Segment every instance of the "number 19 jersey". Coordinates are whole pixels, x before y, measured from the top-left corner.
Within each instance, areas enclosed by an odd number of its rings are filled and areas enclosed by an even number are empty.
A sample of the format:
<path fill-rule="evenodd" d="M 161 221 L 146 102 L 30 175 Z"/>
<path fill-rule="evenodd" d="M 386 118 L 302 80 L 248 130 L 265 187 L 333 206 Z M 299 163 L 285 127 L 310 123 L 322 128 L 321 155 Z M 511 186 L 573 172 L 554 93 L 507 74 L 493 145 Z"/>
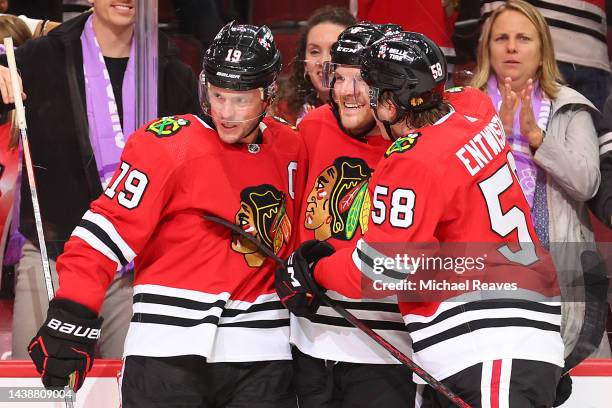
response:
<path fill-rule="evenodd" d="M 134 259 L 135 265 L 133 314 L 125 344 L 125 355 L 157 356 L 198 355 L 206 357 L 208 362 L 241 362 L 291 359 L 289 343 L 289 315 L 274 290 L 274 270 L 279 266 L 251 242 L 224 227 L 203 218 L 207 213 L 234 223 L 280 257 L 287 257 L 293 248 L 295 197 L 301 197 L 303 186 L 301 171 L 307 157 L 300 135 L 288 126 L 267 117 L 260 123 L 261 142 L 256 144 L 226 144 L 221 141 L 216 131 L 198 117 L 190 115 L 157 119 L 131 136 L 121 156 L 121 164 L 103 194 L 92 204 L 73 233 L 57 263 L 60 285 L 57 295 L 99 310 L 106 290 L 117 270 Z"/>

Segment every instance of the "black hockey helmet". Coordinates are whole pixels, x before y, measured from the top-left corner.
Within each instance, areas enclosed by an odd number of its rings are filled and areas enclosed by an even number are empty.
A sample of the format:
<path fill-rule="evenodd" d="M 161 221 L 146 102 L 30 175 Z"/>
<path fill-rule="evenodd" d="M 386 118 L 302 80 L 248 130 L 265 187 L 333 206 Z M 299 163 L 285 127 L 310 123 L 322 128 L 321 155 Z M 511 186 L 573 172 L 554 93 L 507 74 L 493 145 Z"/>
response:
<path fill-rule="evenodd" d="M 363 53 L 364 49 L 385 36 L 385 34 L 393 32 L 391 27 L 395 27 L 395 32 L 401 32 L 401 27 L 394 24 L 387 24 L 383 26 L 388 28 L 382 28 L 383 25 L 375 24 L 368 22 L 360 22 L 360 23 L 347 27 L 339 36 L 337 41 L 332 45 L 330 53 L 332 63 L 347 65 L 359 66 L 361 54 Z"/>
<path fill-rule="evenodd" d="M 275 45 L 272 33 L 267 26 L 242 25 L 232 21 L 222 28 L 216 36 L 207 50 L 203 59 L 203 69 L 200 80 L 201 87 L 207 83 L 222 88 L 240 91 L 263 88 L 265 93 L 264 99 L 274 96 L 277 78 L 281 68 L 281 56 Z"/>
<path fill-rule="evenodd" d="M 337 67 L 344 66 L 355 68 L 359 68 L 362 54 L 372 44 L 387 35 L 401 32 L 401 26 L 394 24 L 375 24 L 368 22 L 360 22 L 360 23 L 347 27 L 339 36 L 337 40 L 331 47 L 331 61 L 325 62 L 323 68 L 323 86 L 330 88 L 329 94 L 329 100 L 335 117 L 341 129 L 346 133 L 354 137 L 361 139 L 376 125 L 374 121 L 370 128 L 356 135 L 345 129 L 341 121 L 337 102 L 335 101 L 334 94 L 335 72 Z M 355 96 L 360 92 L 358 84 L 355 84 Z M 362 86 L 363 90 L 367 95 L 367 87 Z M 360 75 L 357 82 L 362 82 Z"/>
<path fill-rule="evenodd" d="M 324 86 L 332 88 L 331 80 L 333 79 L 333 69 L 336 64 L 359 67 L 361 62 L 361 57 L 366 48 L 382 38 L 386 35 L 393 35 L 401 32 L 401 26 L 394 24 L 375 24 L 368 22 L 360 22 L 360 23 L 347 27 L 339 36 L 336 42 L 332 46 L 330 51 L 331 61 L 325 63 L 326 66 L 323 71 L 324 78 L 323 79 Z"/>
<path fill-rule="evenodd" d="M 394 34 L 395 33 L 399 33 L 404 31 L 403 29 L 400 25 L 391 23 L 387 23 L 385 24 L 379 24 L 377 25 L 379 29 L 383 32 L 385 36 Z"/>
<path fill-rule="evenodd" d="M 390 91 L 394 102 L 400 110 L 417 112 L 427 110 L 437 105 L 442 99 L 447 76 L 447 67 L 445 58 L 439 47 L 430 39 L 423 34 L 412 32 L 404 32 L 386 37 L 372 45 L 362 56 L 361 76 L 370 87 L 370 101 L 372 108 L 376 111 L 379 96 L 386 91 Z"/>

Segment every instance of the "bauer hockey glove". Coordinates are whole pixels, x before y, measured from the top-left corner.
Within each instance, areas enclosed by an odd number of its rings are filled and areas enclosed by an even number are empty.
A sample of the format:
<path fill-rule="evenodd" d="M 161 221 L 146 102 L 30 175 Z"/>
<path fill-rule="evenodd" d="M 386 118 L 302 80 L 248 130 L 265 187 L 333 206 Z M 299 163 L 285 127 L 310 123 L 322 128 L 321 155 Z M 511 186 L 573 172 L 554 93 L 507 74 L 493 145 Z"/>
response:
<path fill-rule="evenodd" d="M 50 303 L 46 320 L 30 343 L 28 350 L 37 370 L 41 374 L 43 385 L 47 388 L 63 387 L 69 384 L 70 374 L 75 373 L 74 391 L 78 390 L 82 385 L 88 372 L 93 366 L 95 344 L 100 336 L 100 330 L 103 319 L 98 317 L 95 312 L 80 304 L 66 299 L 53 299 Z"/>
<path fill-rule="evenodd" d="M 317 285 L 312 274 L 316 264 L 320 259 L 328 256 L 334 253 L 334 248 L 325 241 L 311 240 L 303 243 L 298 248 L 288 259 L 286 268 L 281 268 L 276 271 L 275 278 L 275 285 L 276 291 L 283 305 L 296 316 L 305 317 L 311 316 L 315 314 L 320 305 L 320 299 L 317 298 L 312 288 Z"/>

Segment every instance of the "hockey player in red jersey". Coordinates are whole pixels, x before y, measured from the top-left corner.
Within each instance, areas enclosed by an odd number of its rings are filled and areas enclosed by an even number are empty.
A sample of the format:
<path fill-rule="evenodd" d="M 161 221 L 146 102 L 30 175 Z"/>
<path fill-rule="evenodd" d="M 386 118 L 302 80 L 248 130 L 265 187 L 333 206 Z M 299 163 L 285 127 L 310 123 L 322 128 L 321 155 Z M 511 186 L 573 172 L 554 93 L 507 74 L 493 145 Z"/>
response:
<path fill-rule="evenodd" d="M 341 249 L 329 257 L 330 247 L 321 241 L 304 242 L 290 258 L 286 276 L 277 272 L 277 278 L 299 297 L 310 291 L 308 273 L 324 288 L 355 298 L 376 292 L 376 281 L 403 283 L 416 281 L 407 271 L 426 282 L 429 276 L 413 269 L 403 269 L 396 265 L 389 248 L 411 248 L 410 243 L 417 243 L 427 250 L 449 244 L 491 243 L 495 249 L 484 262 L 491 279 L 500 278 L 517 284 L 517 293 L 499 292 L 492 294 L 482 289 L 464 289 L 454 296 L 452 289 L 428 294 L 420 289 L 420 302 L 408 291 L 398 292 L 400 309 L 413 341 L 414 360 L 473 407 L 551 407 L 555 398 L 555 390 L 563 365 L 563 345 L 560 335 L 560 314 L 559 291 L 548 254 L 541 249 L 530 221 L 529 208 L 513 171 L 512 157 L 506 144 L 499 118 L 494 114 L 487 118 L 481 115 L 492 110 L 480 105 L 488 98 L 474 89 L 456 93 L 450 103 L 443 91 L 446 75 L 445 61 L 438 47 L 432 41 L 415 40 L 415 33 L 404 33 L 374 43 L 363 56 L 361 74 L 370 87 L 370 102 L 380 126 L 393 142 L 376 170 L 369 187 L 372 198 L 372 210 L 368 230 L 354 247 Z M 426 387 L 422 407 L 451 407 L 451 402 Z M 465 102 L 469 106 L 481 106 L 477 115 L 470 116 L 459 107 Z M 461 281 L 460 272 L 452 271 L 444 276 Z M 287 304 L 292 296 L 285 294 Z"/>
<path fill-rule="evenodd" d="M 324 64 L 323 83 L 330 88 L 330 103 L 308 113 L 300 123 L 299 128 L 309 153 L 306 188 L 297 227 L 299 242 L 314 239 L 326 240 L 337 249 L 352 246 L 365 231 L 370 210 L 370 202 L 367 190 L 371 177 L 389 144 L 381 135 L 369 106 L 367 86 L 360 76 L 359 60 L 363 50 L 392 30 L 401 31 L 398 26 L 362 23 L 348 27 L 342 32 L 331 48 L 331 62 Z M 410 406 L 414 404 L 415 386 L 407 369 L 359 330 L 349 326 L 346 321 L 328 307 L 322 306 L 316 313 L 291 315 L 291 341 L 294 346 L 294 379 L 300 407 L 311 408 L 349 406 L 353 408 L 377 406 L 383 407 Z M 383 300 L 350 299 L 329 290 L 328 295 L 342 302 L 350 310 L 366 320 L 371 327 L 407 354 L 411 353 L 409 336 L 405 328 L 394 297 Z"/>
<path fill-rule="evenodd" d="M 248 242 L 234 236 L 223 227 L 202 218 L 205 213 L 234 222 L 282 258 L 292 250 L 296 195 L 301 196 L 303 181 L 297 172 L 306 154 L 300 135 L 288 126 L 263 115 L 274 97 L 281 61 L 269 28 L 230 23 L 219 32 L 205 55 L 200 80 L 200 97 L 205 115 L 166 117 L 153 121 L 135 133 L 125 147 L 120 166 L 104 193 L 94 202 L 74 232 L 57 264 L 60 287 L 49 309 L 47 320 L 33 339 L 28 350 L 46 386 L 65 386 L 71 373 L 77 373 L 77 390 L 91 367 L 101 322 L 98 316 L 104 293 L 116 270 L 134 259 L 138 271 L 135 277 L 133 317 L 126 340 L 121 394 L 123 407 L 295 407 L 295 396 L 291 387 L 292 369 L 289 342 L 289 316 L 274 291 L 273 264 Z"/>

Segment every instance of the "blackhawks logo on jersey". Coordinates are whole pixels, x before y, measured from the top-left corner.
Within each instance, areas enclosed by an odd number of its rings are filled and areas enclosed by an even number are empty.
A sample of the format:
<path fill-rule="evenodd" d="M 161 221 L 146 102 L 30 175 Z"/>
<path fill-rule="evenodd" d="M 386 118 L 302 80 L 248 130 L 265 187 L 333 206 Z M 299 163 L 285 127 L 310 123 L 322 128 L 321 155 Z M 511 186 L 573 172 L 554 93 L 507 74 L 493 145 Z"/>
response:
<path fill-rule="evenodd" d="M 191 122 L 183 118 L 177 118 L 173 116 L 163 117 L 153 122 L 147 127 L 146 131 L 153 133 L 157 137 L 161 138 L 165 137 L 169 137 L 175 134 L 180 131 L 184 127 L 189 126 L 190 123 Z"/>
<path fill-rule="evenodd" d="M 339 157 L 319 174 L 315 180 L 313 187 L 307 199 L 304 225 L 306 229 L 313 230 L 316 239 L 325 240 L 332 238 L 343 240 L 352 240 L 359 226 L 363 235 L 367 230 L 371 203 L 368 191 L 368 184 L 373 170 L 369 168 L 366 162 L 362 159 L 349 157 Z"/>
<path fill-rule="evenodd" d="M 403 137 L 396 139 L 390 146 L 385 153 L 383 157 L 387 158 L 395 153 L 402 153 L 411 149 L 415 146 L 420 136 L 420 131 L 415 133 L 411 133 Z"/>
<path fill-rule="evenodd" d="M 286 211 L 285 195 L 272 185 L 265 184 L 246 188 L 240 192 L 241 201 L 240 208 L 236 214 L 235 219 L 236 224 L 246 232 L 254 236 L 258 241 L 278 254 L 283 245 L 289 242 L 292 228 L 291 223 Z M 248 265 L 255 268 L 262 265 L 267 257 L 255 245 L 237 234 L 233 234 L 231 248 L 236 252 L 243 254 Z"/>

